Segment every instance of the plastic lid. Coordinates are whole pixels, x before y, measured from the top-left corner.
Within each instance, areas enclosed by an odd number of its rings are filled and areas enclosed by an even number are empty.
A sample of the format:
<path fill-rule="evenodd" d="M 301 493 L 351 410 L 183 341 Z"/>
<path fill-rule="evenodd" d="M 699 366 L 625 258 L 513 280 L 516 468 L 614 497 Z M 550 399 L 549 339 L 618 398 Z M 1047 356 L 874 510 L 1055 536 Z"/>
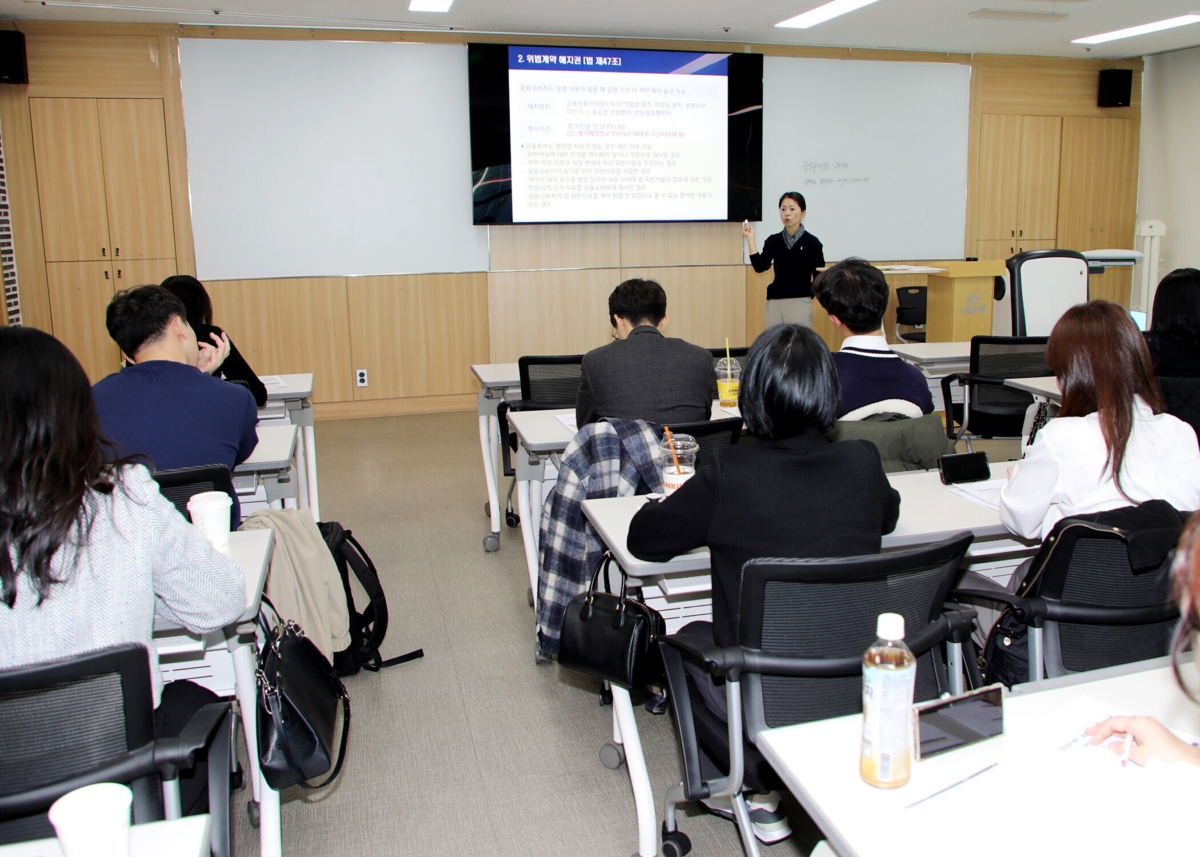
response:
<path fill-rule="evenodd" d="M 737 358 L 732 358 L 731 362 L 722 356 L 717 362 L 715 369 L 718 372 L 723 372 L 730 368 L 737 370 L 741 370 L 741 365 Z"/>
<path fill-rule="evenodd" d="M 905 621 L 902 615 L 894 613 L 883 613 L 878 616 L 877 623 L 877 637 L 884 640 L 903 640 L 905 636 Z"/>

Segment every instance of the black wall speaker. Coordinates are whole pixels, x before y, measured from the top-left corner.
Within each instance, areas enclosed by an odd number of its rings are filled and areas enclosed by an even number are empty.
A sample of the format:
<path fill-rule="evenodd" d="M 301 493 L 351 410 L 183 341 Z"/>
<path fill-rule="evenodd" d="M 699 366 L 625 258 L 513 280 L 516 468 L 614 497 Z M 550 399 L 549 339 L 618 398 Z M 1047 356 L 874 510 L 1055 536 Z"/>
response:
<path fill-rule="evenodd" d="M 1104 69 L 1099 72 L 1099 83 L 1098 106 L 1102 108 L 1113 107 L 1125 107 L 1130 105 L 1133 74 L 1131 69 Z"/>
<path fill-rule="evenodd" d="M 0 30 L 0 83 L 13 84 L 28 84 L 28 77 L 25 43 L 25 37 L 23 33 L 15 30 Z"/>

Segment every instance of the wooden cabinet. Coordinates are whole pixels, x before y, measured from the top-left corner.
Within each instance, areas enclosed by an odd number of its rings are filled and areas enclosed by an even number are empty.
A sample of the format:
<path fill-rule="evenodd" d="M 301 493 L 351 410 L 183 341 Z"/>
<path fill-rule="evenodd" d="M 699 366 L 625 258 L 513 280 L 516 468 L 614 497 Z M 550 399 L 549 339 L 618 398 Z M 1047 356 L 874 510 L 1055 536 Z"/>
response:
<path fill-rule="evenodd" d="M 1060 154 L 1062 118 L 1055 116 L 1028 116 L 984 114 L 981 123 L 978 182 L 980 205 L 977 211 L 977 234 L 981 251 L 994 259 L 1002 246 L 1012 246 L 1021 239 L 1053 242 L 1057 236 Z M 1008 244 L 990 243 L 984 248 L 984 242 L 1003 242 Z"/>
<path fill-rule="evenodd" d="M 1056 246 L 1056 241 L 1052 239 L 1040 239 L 1011 238 L 1007 239 L 977 240 L 976 255 L 979 260 L 1005 260 L 1018 253 L 1031 250 L 1052 249 Z"/>
<path fill-rule="evenodd" d="M 114 281 L 110 263 L 106 261 L 56 262 L 46 264 L 48 286 L 54 335 L 72 351 L 93 383 L 119 368 L 119 350 L 108 334 L 105 321 L 105 311 L 114 293 Z"/>
<path fill-rule="evenodd" d="M 177 274 L 175 258 L 165 259 L 133 260 L 125 259 L 114 260 L 112 264 L 114 287 L 116 291 L 132 288 L 136 286 L 161 283 L 167 277 Z"/>
<path fill-rule="evenodd" d="M 99 99 L 98 114 L 104 164 L 104 175 L 110 239 L 114 263 L 120 260 L 142 260 L 172 258 L 176 257 L 173 229 L 172 208 L 163 107 L 161 99 Z"/>

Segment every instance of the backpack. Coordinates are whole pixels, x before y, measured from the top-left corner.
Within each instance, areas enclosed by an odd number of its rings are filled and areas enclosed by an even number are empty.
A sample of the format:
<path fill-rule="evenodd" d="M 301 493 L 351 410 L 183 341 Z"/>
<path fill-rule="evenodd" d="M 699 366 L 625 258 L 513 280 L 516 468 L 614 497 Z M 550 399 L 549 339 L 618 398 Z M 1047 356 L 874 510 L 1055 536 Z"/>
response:
<path fill-rule="evenodd" d="M 387 603 L 374 564 L 350 531 L 345 529 L 338 522 L 322 522 L 317 524 L 333 557 L 343 584 L 349 613 L 350 646 L 334 654 L 333 665 L 339 676 L 353 675 L 363 669 L 374 671 L 423 657 L 423 649 L 418 649 L 400 656 L 384 660 L 379 650 L 387 631 L 388 619 Z M 361 614 L 357 610 L 351 588 L 349 575 L 351 568 L 370 600 Z"/>

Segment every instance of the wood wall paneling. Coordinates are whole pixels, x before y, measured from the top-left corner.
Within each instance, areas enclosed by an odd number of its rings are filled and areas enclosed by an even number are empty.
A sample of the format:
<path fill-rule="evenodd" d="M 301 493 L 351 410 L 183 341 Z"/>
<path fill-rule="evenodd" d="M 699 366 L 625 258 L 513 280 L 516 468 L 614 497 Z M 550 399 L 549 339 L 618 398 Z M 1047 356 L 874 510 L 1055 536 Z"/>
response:
<path fill-rule="evenodd" d="M 30 83 L 27 90 L 30 97 L 53 96 L 162 98 L 162 79 L 159 64 L 159 41 L 157 35 L 120 36 L 92 35 L 87 31 L 75 33 L 28 32 L 25 21 L 20 29 L 27 30 L 26 44 Z"/>
<path fill-rule="evenodd" d="M 1021 120 L 1021 161 L 1018 184 L 1017 238 L 1044 239 L 1053 240 L 1056 236 L 1062 117 L 1052 116 L 1023 116 Z"/>
<path fill-rule="evenodd" d="M 215 281 L 205 283 L 214 305 L 214 319 L 230 336 L 253 369 L 260 375 L 315 372 L 314 401 L 351 401 L 354 384 L 345 278 L 296 278 L 286 279 Z"/>
<path fill-rule="evenodd" d="M 145 260 L 175 257 L 174 229 L 163 103 L 161 99 L 101 99 L 97 101 L 104 166 L 104 175 L 110 238 L 114 262 L 126 259 Z"/>
<path fill-rule="evenodd" d="M 161 283 L 164 279 L 177 273 L 176 259 L 164 259 L 135 260 L 125 259 L 115 260 L 111 265 L 115 282 L 115 289 L 120 290 L 132 288 L 137 286 Z"/>
<path fill-rule="evenodd" d="M 769 270 L 759 275 L 750 265 L 745 265 L 744 270 L 746 287 L 745 310 L 746 332 L 745 342 L 750 345 L 765 328 L 764 319 L 764 311 L 767 288 L 773 280 L 773 271 Z"/>
<path fill-rule="evenodd" d="M 47 264 L 46 269 L 52 315 L 54 336 L 70 349 L 82 365 L 93 384 L 119 368 L 119 350 L 108 334 L 105 322 L 105 311 L 115 291 L 110 262 L 106 261 L 83 262 L 59 262 Z"/>
<path fill-rule="evenodd" d="M 6 161 L 6 169 L 20 300 L 24 325 L 51 332 L 53 325 L 46 275 L 40 207 L 38 193 L 31 121 L 25 86 L 0 85 L 0 126 L 2 130 Z"/>
<path fill-rule="evenodd" d="M 35 98 L 29 100 L 34 142 L 45 257 L 49 262 L 95 260 L 108 260 L 109 234 L 105 201 L 105 178 L 97 103 L 94 99 L 64 98 Z"/>
<path fill-rule="evenodd" d="M 746 313 L 744 269 L 741 265 L 721 266 L 668 267 L 652 268 L 622 268 L 620 274 L 621 280 L 637 277 L 658 280 L 667 294 L 668 323 L 664 333 L 710 349 L 723 346 L 727 336 L 731 346 L 745 345 Z"/>
<path fill-rule="evenodd" d="M 974 254 L 980 260 L 1008 260 L 1016 251 L 1015 239 L 1011 238 L 977 240 Z"/>
<path fill-rule="evenodd" d="M 528 354 L 578 354 L 610 341 L 612 328 L 608 319 L 607 302 L 609 294 L 621 281 L 621 270 L 616 268 L 558 271 L 489 272 L 488 277 L 488 325 L 491 362 L 515 362 L 520 356 Z"/>
<path fill-rule="evenodd" d="M 621 263 L 620 224 L 515 224 L 489 227 L 490 268 L 494 271 L 620 267 Z"/>
<path fill-rule="evenodd" d="M 976 235 L 983 240 L 1008 239 L 1013 231 L 1017 215 L 1018 201 L 1018 184 L 1015 180 L 1020 171 L 1021 116 L 984 114 L 981 121 L 976 190 Z"/>
<path fill-rule="evenodd" d="M 719 222 L 715 223 L 625 223 L 620 226 L 620 263 L 622 267 L 690 266 L 705 265 L 740 265 L 743 261 L 743 237 L 740 223 Z"/>
<path fill-rule="evenodd" d="M 159 64 L 162 80 L 164 121 L 169 173 L 176 263 L 178 273 L 196 275 L 195 256 L 192 228 L 187 166 L 187 155 L 182 104 L 181 78 L 178 57 L 178 38 L 170 36 L 159 36 Z"/>
<path fill-rule="evenodd" d="M 469 369 L 472 364 L 489 362 L 487 276 L 483 273 L 351 278 L 346 281 L 353 369 L 368 369 L 369 386 L 352 390 L 355 400 L 440 396 L 475 392 L 478 385 Z"/>
<path fill-rule="evenodd" d="M 1141 111 L 1141 80 L 1143 65 L 1142 59 L 1114 61 L 1040 57 L 998 56 L 975 56 L 973 63 L 973 74 L 981 77 L 981 108 L 982 113 L 1066 116 L 1117 116 L 1139 118 Z M 1107 67 L 1131 68 L 1134 72 L 1130 107 L 1122 108 L 1098 108 L 1097 103 L 1100 70 Z"/>

